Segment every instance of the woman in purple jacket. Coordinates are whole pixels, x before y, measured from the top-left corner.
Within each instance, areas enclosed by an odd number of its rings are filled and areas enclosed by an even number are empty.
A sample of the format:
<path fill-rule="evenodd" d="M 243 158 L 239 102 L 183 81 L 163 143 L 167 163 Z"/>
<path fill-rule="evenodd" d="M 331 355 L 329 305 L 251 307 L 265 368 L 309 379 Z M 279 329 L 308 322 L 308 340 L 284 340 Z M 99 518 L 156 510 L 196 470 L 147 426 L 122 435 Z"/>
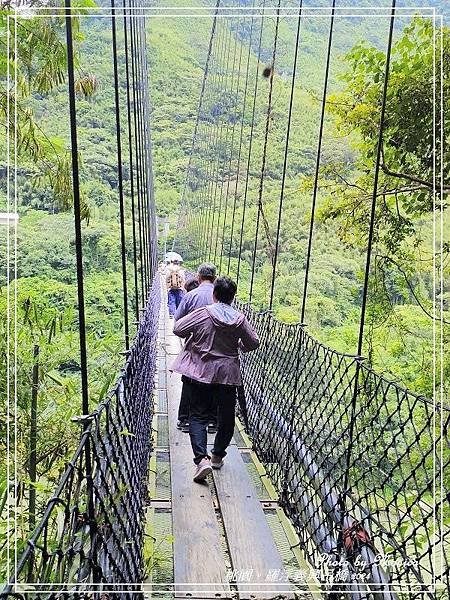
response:
<path fill-rule="evenodd" d="M 196 467 L 194 481 L 201 482 L 215 469 L 220 469 L 223 464 L 223 458 L 234 433 L 236 393 L 236 387 L 242 385 L 238 353 L 239 349 L 244 352 L 255 350 L 259 344 L 257 335 L 248 322 L 244 315 L 231 306 L 237 290 L 236 284 L 229 277 L 220 277 L 215 282 L 213 294 L 214 303 L 196 310 L 176 322 L 173 330 L 176 335 L 187 339 L 183 349 L 177 357 L 172 367 L 177 372 L 189 378 L 192 388 L 189 425 L 189 431 Z M 217 404 L 218 410 L 218 427 L 211 458 L 207 452 L 207 434 L 208 416 Z"/>

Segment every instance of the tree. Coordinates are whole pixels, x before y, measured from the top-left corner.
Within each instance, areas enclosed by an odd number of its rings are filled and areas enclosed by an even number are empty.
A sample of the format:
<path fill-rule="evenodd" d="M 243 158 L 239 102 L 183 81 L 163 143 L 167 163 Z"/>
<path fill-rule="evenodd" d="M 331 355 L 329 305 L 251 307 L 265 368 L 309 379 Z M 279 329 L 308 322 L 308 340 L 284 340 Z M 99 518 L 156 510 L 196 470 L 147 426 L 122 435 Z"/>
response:
<path fill-rule="evenodd" d="M 63 210 L 70 208 L 72 202 L 70 150 L 64 140 L 47 135 L 36 117 L 33 98 L 42 99 L 65 82 L 67 65 L 64 9 L 55 7 L 52 16 L 44 17 L 35 15 L 32 10 L 39 4 L 34 2 L 32 9 L 28 6 L 22 17 L 19 12 L 16 19 L 7 18 L 14 14 L 9 2 L 0 11 L 0 78 L 3 84 L 0 93 L 0 123 L 9 132 L 11 146 L 16 148 L 18 159 L 22 164 L 30 163 L 35 166 L 35 179 L 37 183 L 47 182 L 52 189 L 55 206 Z M 79 94 L 87 97 L 94 93 L 97 85 L 95 75 L 84 71 L 76 58 L 77 79 L 75 88 Z M 78 46 L 83 38 L 79 26 L 79 18 L 73 18 L 74 41 Z M 82 14 L 86 9 L 95 5 L 92 0 L 77 0 L 73 5 Z M 88 219 L 89 211 L 87 203 L 82 201 L 82 217 Z"/>
<path fill-rule="evenodd" d="M 399 40 L 393 45 L 384 128 L 381 167 L 383 176 L 380 181 L 377 220 L 378 237 L 391 252 L 401 252 L 401 244 L 415 231 L 414 218 L 430 215 L 436 205 L 433 196 L 434 184 L 439 188 L 439 180 L 433 181 L 434 157 L 436 160 L 436 174 L 440 169 L 440 128 L 444 135 L 443 157 L 444 195 L 450 193 L 450 150 L 444 143 L 450 129 L 450 29 L 444 28 L 442 32 L 442 64 L 439 50 L 440 36 L 436 34 L 436 73 L 433 67 L 433 24 L 429 19 L 416 18 L 403 32 Z M 342 91 L 329 99 L 330 107 L 337 118 L 337 126 L 342 134 L 352 136 L 359 153 L 356 176 L 349 165 L 344 164 L 328 166 L 328 175 L 333 176 L 336 184 L 332 189 L 333 201 L 342 193 L 342 199 L 334 209 L 328 205 L 323 216 L 340 218 L 352 215 L 347 222 L 364 237 L 367 230 L 368 213 L 367 208 L 370 201 L 386 57 L 383 52 L 362 42 L 356 45 L 346 57 L 349 68 L 343 77 L 347 87 Z M 440 123 L 440 99 L 439 95 L 441 66 L 443 70 L 444 121 Z M 436 132 L 433 127 L 434 103 L 436 99 Z"/>
<path fill-rule="evenodd" d="M 430 279 L 434 258 L 441 250 L 432 245 L 432 214 L 435 209 L 446 208 L 450 191 L 450 149 L 444 143 L 450 129 L 450 30 L 446 28 L 434 34 L 431 19 L 415 18 L 403 31 L 393 46 L 388 89 L 376 212 L 367 336 L 369 357 L 372 349 L 372 333 L 390 318 L 400 333 L 412 333 L 414 326 L 395 308 L 400 304 L 415 304 L 430 320 L 438 317 L 433 312 L 432 283 Z M 343 77 L 345 88 L 328 101 L 341 135 L 348 137 L 359 154 L 356 162 L 328 164 L 325 168 L 325 187 L 330 194 L 320 214 L 323 221 L 333 220 L 339 224 L 339 236 L 349 246 L 365 251 L 372 198 L 373 176 L 386 57 L 384 51 L 363 42 L 356 45 L 346 56 L 348 68 Z M 440 88 L 442 82 L 445 106 L 441 123 Z M 450 253 L 450 243 L 441 239 L 445 257 Z M 443 197 L 439 195 L 441 165 L 443 173 Z M 434 66 L 434 40 L 436 47 L 436 62 Z M 441 128 L 444 140 L 442 149 L 440 135 Z M 432 122 L 435 116 L 437 121 L 435 130 Z"/>

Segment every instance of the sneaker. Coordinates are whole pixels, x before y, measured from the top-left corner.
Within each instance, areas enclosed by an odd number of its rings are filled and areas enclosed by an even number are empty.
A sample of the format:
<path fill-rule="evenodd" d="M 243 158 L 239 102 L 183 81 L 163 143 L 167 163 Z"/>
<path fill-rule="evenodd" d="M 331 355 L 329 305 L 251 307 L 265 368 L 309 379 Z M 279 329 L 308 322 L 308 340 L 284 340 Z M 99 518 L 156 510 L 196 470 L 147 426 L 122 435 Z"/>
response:
<path fill-rule="evenodd" d="M 179 420 L 178 420 L 176 425 L 179 430 L 184 432 L 188 432 L 189 430 L 189 424 L 187 421 Z"/>
<path fill-rule="evenodd" d="M 203 458 L 200 462 L 196 467 L 196 470 L 192 481 L 200 483 L 205 480 L 208 475 L 212 473 L 212 470 L 210 460 L 207 458 Z"/>
<path fill-rule="evenodd" d="M 217 470 L 221 468 L 223 466 L 224 462 L 222 458 L 217 455 L 213 454 L 212 453 L 210 462 L 212 468 Z"/>
<path fill-rule="evenodd" d="M 217 433 L 217 424 L 213 422 L 209 422 L 211 423 L 208 423 L 207 432 L 211 434 Z"/>

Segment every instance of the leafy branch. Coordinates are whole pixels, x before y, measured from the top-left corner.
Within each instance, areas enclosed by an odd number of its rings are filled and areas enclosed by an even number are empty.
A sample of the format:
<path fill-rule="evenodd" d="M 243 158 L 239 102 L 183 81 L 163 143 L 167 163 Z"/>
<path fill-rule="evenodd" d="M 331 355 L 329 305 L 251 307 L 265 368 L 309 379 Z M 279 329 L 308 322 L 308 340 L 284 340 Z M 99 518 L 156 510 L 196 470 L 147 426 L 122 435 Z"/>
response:
<path fill-rule="evenodd" d="M 397 269 L 404 279 L 407 286 L 410 292 L 420 308 L 430 319 L 440 322 L 442 318 L 443 323 L 450 325 L 450 321 L 445 320 L 443 317 L 434 315 L 424 306 L 423 302 L 419 297 L 417 293 L 406 272 L 399 263 L 390 256 L 376 254 L 375 258 L 382 261 L 393 265 Z"/>

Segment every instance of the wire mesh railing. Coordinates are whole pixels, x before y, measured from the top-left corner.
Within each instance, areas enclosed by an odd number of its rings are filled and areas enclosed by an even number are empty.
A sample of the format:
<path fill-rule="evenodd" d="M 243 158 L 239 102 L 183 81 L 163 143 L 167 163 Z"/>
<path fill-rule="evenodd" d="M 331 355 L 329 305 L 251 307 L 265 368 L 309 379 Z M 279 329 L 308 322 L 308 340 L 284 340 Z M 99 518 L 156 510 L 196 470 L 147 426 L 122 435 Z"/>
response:
<path fill-rule="evenodd" d="M 130 598 L 144 575 L 143 543 L 144 539 L 144 512 L 147 501 L 147 479 L 152 440 L 153 395 L 160 302 L 159 277 L 156 276 L 133 344 L 127 354 L 125 365 L 115 386 L 106 399 L 90 414 L 81 418 L 83 430 L 78 448 L 67 466 L 58 486 L 24 552 L 18 561 L 14 574 L 3 591 L 2 596 L 53 598 L 69 595 L 82 598 L 84 592 L 98 592 L 100 598 L 112 592 L 119 593 L 121 598 Z"/>
<path fill-rule="evenodd" d="M 286 324 L 275 320 L 270 312 L 257 313 L 247 305 L 240 305 L 261 338 L 260 351 L 242 356 L 248 428 L 256 451 L 278 491 L 281 503 L 297 530 L 302 548 L 311 564 L 319 568 L 321 582 L 336 591 L 348 593 L 355 598 L 434 597 L 449 590 L 448 548 L 450 544 L 450 528 L 442 525 L 448 518 L 449 485 L 442 478 L 450 463 L 448 428 L 450 420 L 450 409 L 417 395 L 378 375 L 359 358 L 339 353 L 321 344 L 308 334 L 301 324 Z"/>

